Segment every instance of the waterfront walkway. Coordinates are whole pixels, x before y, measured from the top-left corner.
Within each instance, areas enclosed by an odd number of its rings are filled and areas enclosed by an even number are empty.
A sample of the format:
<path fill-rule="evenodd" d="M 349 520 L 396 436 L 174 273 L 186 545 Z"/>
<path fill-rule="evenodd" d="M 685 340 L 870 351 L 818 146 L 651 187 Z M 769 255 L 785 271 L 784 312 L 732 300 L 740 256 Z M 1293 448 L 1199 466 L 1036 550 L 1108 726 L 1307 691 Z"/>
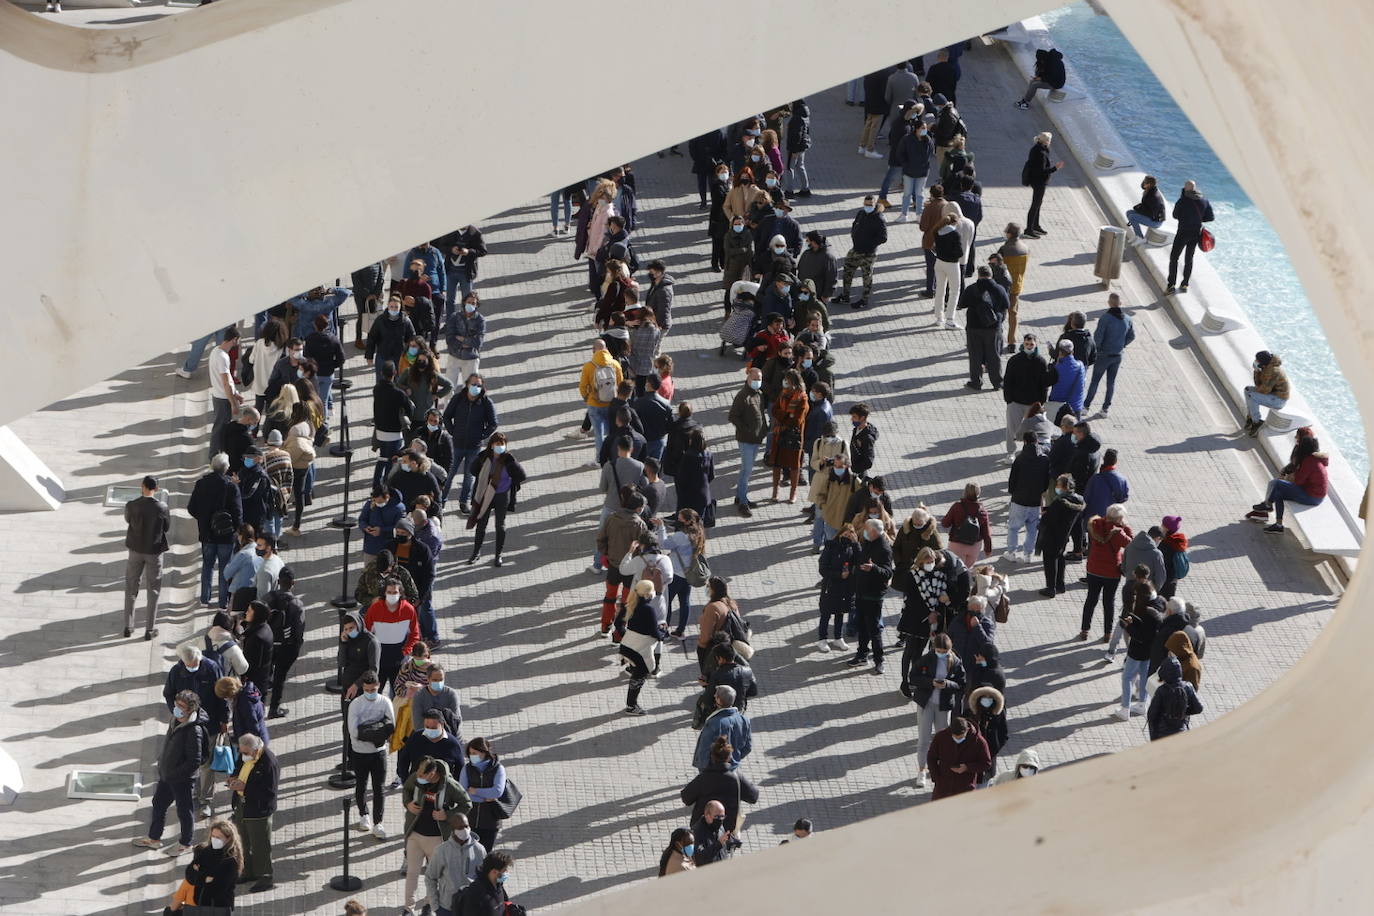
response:
<path fill-rule="evenodd" d="M 464 737 L 489 736 L 526 797 L 498 844 L 518 857 L 509 889 L 522 904 L 544 908 L 651 876 L 671 828 L 687 823 L 676 793 L 692 777 L 694 656 L 665 650 L 663 677 L 644 689 L 645 719 L 623 719 L 624 685 L 608 643 L 593 637 L 602 585 L 585 571 L 599 501 L 587 446 L 560 437 L 580 417 L 574 383 L 589 346 L 584 267 L 571 263 L 571 239 L 548 239 L 547 200 L 540 200 L 482 222 L 491 251 L 479 282 L 490 324 L 484 369 L 514 451 L 532 475 L 511 522 L 507 567 L 459 566 L 470 544 L 451 520 L 436 599 L 445 646 L 438 652 L 463 700 Z M 0 517 L 7 557 L 0 581 L 6 631 L 0 645 L 9 702 L 0 706 L 0 741 L 24 767 L 28 789 L 0 821 L 0 913 L 108 915 L 159 912 L 181 874 L 167 858 L 128 845 L 147 826 L 148 804 L 67 800 L 63 779 L 76 766 L 141 772 L 148 787 L 166 714 L 159 694 L 174 644 L 203 628 L 209 615 L 191 603 L 199 556 L 192 522 L 178 522 L 159 641 L 118 640 L 124 549 L 119 511 L 101 506 L 106 485 L 159 475 L 180 508 L 201 470 L 207 421 L 204 385 L 170 375 L 181 355 L 167 354 L 13 425 L 17 433 L 64 479 L 70 497 L 59 513 Z M 637 163 L 643 224 L 635 239 L 642 262 L 662 256 L 676 280 L 675 326 L 663 349 L 676 359 L 678 399 L 692 402 L 715 450 L 722 523 L 710 532 L 712 562 L 755 625 L 760 696 L 750 705 L 755 748 L 745 767 L 763 795 L 748 815 L 745 851 L 773 846 L 805 815 L 825 831 L 929 800 L 914 788 L 916 710 L 898 694 L 895 664 L 881 680 L 814 651 L 816 562 L 794 507 L 762 504 L 752 521 L 737 518 L 728 504 L 737 463 L 724 413 L 741 380 L 739 360 L 716 355 L 719 293 L 686 160 L 649 158 Z M 1110 420 L 1093 424 L 1132 485 L 1127 518 L 1136 527 L 1179 513 L 1194 546 L 1192 572 L 1179 593 L 1203 609 L 1209 640 L 1199 728 L 1253 696 L 1300 657 L 1332 610 L 1337 593 L 1323 562 L 1239 519 L 1268 476 L 1177 325 L 1131 263 L 1118 286 L 1137 324 Z M 879 261 L 873 310 L 836 312 L 837 408 L 866 400 L 882 433 L 877 460 L 902 518 L 920 501 L 942 513 L 970 479 L 983 484 L 999 553 L 1006 533 L 1005 467 L 998 465 L 1003 409 L 999 393 L 966 391 L 962 334 L 927 330 L 929 302 L 913 298 L 922 278 L 916 225 L 893 224 Z M 277 889 L 240 899 L 243 914 L 337 914 L 344 898 L 326 886 L 339 869 L 340 798 L 323 783 L 338 754 L 337 701 L 319 688 L 334 666 L 340 537 L 324 526 L 340 505 L 340 462 L 322 458 L 316 504 L 288 556 L 310 611 L 306 654 L 293 670 L 287 719 L 270 722 L 282 769 L 281 811 L 276 819 Z M 1119 693 L 1119 665 L 1104 665 L 1098 644 L 1074 642 L 1083 592 L 1074 566 L 1068 595 L 1041 600 L 1038 568 L 1014 576 L 1012 621 L 997 631 L 1007 673 L 1011 739 L 1002 761 L 1033 745 L 1047 767 L 1143 744 L 1143 723 L 1109 720 Z M 985 191 L 984 240 L 1009 219 L 1022 220 L 1029 195 L 1017 178 L 1033 133 L 1049 126 L 1039 109 L 1019 113 L 1010 106 L 1022 86 L 998 48 L 966 55 L 959 96 Z M 1091 275 L 1092 248 L 1103 217 L 1073 162 L 1055 177 L 1043 211 L 1049 236 L 1033 243 L 1021 321 L 1052 338 L 1071 309 L 1101 314 L 1106 294 Z M 812 98 L 815 147 L 809 156 L 814 194 L 794 211 L 803 228 L 826 231 L 842 254 L 859 196 L 876 188 L 886 164 L 854 155 L 860 110 L 844 106 L 842 88 Z M 354 835 L 354 868 L 367 882 L 358 897 L 383 914 L 401 906 L 399 804 L 389 799 L 387 843 Z M 355 439 L 365 442 L 369 398 L 354 398 Z M 361 503 L 363 472 L 354 468 L 353 502 Z M 362 385 L 360 359 L 348 371 Z M 753 492 L 767 496 L 761 471 Z"/>

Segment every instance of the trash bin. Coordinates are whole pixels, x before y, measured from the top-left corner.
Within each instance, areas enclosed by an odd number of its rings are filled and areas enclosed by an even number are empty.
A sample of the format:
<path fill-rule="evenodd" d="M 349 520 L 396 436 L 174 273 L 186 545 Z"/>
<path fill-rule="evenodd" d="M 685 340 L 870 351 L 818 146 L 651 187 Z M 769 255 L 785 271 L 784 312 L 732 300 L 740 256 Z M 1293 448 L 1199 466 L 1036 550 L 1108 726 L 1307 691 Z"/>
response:
<path fill-rule="evenodd" d="M 1125 248 L 1126 230 L 1115 226 L 1102 226 L 1100 229 L 1093 274 L 1106 283 L 1119 277 Z"/>

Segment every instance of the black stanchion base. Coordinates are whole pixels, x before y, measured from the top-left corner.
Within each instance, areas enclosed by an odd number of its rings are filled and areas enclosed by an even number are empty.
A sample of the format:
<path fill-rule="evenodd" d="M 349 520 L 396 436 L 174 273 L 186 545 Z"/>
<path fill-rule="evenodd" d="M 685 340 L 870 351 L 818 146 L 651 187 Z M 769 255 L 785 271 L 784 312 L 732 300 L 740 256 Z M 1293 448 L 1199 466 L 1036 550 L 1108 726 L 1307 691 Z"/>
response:
<path fill-rule="evenodd" d="M 327 682 L 324 686 L 325 691 L 332 694 L 340 694 L 343 692 L 343 688 L 336 677 Z"/>
<path fill-rule="evenodd" d="M 345 770 L 339 772 L 333 773 L 328 777 L 327 782 L 330 787 L 336 789 L 346 789 L 355 787 L 356 783 L 356 777 L 354 773 L 350 771 Z"/>
<path fill-rule="evenodd" d="M 329 451 L 330 455 L 337 458 L 350 458 L 353 452 L 349 443 L 345 441 L 340 442 L 330 446 Z M 339 435 L 343 436 L 342 428 Z"/>
<path fill-rule="evenodd" d="M 337 891 L 350 892 L 354 892 L 362 888 L 362 881 L 359 877 L 350 875 L 340 875 L 332 878 L 329 883 L 330 888 Z"/>
<path fill-rule="evenodd" d="M 342 595 L 330 601 L 333 607 L 342 610 L 348 610 L 355 609 L 358 605 L 357 601 L 352 596 L 346 595 Z"/>
<path fill-rule="evenodd" d="M 351 516 L 342 515 L 333 519 L 329 522 L 330 527 L 341 530 L 351 530 L 357 528 L 357 519 Z"/>
<path fill-rule="evenodd" d="M 346 379 L 342 379 L 337 383 L 337 387 L 345 391 L 350 389 L 354 386 L 352 380 Z"/>

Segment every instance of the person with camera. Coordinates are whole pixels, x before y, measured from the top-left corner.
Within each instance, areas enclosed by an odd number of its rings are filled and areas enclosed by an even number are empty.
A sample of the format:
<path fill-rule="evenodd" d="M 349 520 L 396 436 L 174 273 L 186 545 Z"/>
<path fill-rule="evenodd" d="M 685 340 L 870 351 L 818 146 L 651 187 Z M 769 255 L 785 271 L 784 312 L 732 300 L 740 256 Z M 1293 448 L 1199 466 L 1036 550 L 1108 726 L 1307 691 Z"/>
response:
<path fill-rule="evenodd" d="M 1165 602 L 1158 596 L 1150 580 L 1150 568 L 1144 564 L 1137 564 L 1133 570 L 1134 588 L 1120 618 L 1120 626 L 1127 636 L 1127 656 L 1123 666 L 1121 684 L 1121 706 L 1111 714 L 1115 720 L 1128 721 L 1132 714 L 1141 715 L 1146 711 L 1144 704 L 1148 696 L 1146 683 L 1150 672 L 1151 651 L 1162 620 L 1160 609 Z"/>
<path fill-rule="evenodd" d="M 356 775 L 355 802 L 359 811 L 355 825 L 361 831 L 370 831 L 378 840 L 385 840 L 387 835 L 382 823 L 384 812 L 384 785 L 390 736 L 395 724 L 395 712 L 390 699 L 382 695 L 377 670 L 367 670 L 360 679 L 361 693 L 347 706 L 352 770 Z M 372 808 L 369 814 L 367 787 L 370 778 L 372 789 Z"/>
<path fill-rule="evenodd" d="M 693 822 L 692 830 L 694 850 L 693 859 L 696 865 L 700 867 L 724 860 L 742 845 L 733 829 L 727 829 L 726 809 L 720 800 L 712 800 L 707 803 L 702 816 Z"/>

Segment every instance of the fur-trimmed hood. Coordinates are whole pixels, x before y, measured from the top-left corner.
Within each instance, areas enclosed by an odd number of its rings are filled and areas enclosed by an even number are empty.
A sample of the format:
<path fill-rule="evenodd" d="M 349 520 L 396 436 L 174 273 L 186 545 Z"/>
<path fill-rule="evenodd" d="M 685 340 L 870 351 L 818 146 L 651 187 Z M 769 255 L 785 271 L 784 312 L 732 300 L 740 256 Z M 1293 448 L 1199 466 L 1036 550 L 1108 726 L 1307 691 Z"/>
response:
<path fill-rule="evenodd" d="M 987 710 L 990 715 L 995 716 L 1000 715 L 1004 709 L 1004 698 L 1001 692 L 991 686 L 981 686 L 970 692 L 968 696 L 968 708 L 976 714 L 983 711 L 980 700 L 985 697 L 993 698 L 994 704 Z"/>

